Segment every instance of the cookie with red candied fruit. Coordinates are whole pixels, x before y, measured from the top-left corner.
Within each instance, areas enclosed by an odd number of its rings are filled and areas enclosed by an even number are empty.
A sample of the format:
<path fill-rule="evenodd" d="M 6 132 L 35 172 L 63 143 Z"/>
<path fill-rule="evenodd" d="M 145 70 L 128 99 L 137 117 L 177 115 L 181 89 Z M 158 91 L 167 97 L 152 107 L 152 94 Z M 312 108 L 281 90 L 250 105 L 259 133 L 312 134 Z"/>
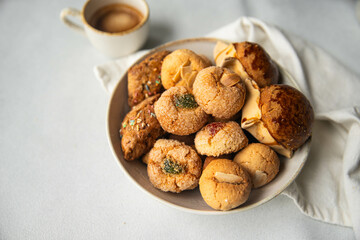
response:
<path fill-rule="evenodd" d="M 203 155 L 212 156 L 219 156 L 225 154 L 229 154 L 238 151 L 244 147 L 248 145 L 248 140 L 238 123 L 232 121 L 228 122 L 215 122 L 208 124 L 204 127 L 196 134 L 195 139 L 195 146 L 198 153 Z"/>

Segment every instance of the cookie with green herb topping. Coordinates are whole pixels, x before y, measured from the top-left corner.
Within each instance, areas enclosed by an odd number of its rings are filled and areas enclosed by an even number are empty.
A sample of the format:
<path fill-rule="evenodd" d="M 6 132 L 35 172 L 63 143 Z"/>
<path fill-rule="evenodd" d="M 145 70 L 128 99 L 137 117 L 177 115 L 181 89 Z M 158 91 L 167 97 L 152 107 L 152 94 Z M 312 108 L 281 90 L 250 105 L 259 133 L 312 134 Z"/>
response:
<path fill-rule="evenodd" d="M 201 174 L 202 162 L 196 151 L 192 147 L 188 146 L 183 143 L 176 140 L 164 139 L 158 139 L 154 145 L 149 154 L 147 170 L 150 181 L 154 187 L 166 192 L 174 192 L 178 193 L 185 190 L 193 189 L 198 186 L 199 179 Z"/>
<path fill-rule="evenodd" d="M 149 56 L 138 64 L 135 65 L 129 69 L 128 74 L 128 94 L 129 96 L 128 101 L 130 107 L 134 106 L 138 104 L 142 101 L 147 98 L 155 95 L 159 93 L 163 92 L 161 77 L 161 71 L 163 60 L 171 51 L 163 51 L 157 52 Z"/>
<path fill-rule="evenodd" d="M 125 117 L 122 123 L 120 131 L 121 142 L 121 146 L 124 154 L 124 158 L 129 161 L 135 160 L 140 157 L 151 149 L 155 142 L 157 138 L 163 135 L 164 131 L 161 127 L 158 121 L 154 112 L 154 105 L 155 101 L 159 98 L 159 94 L 154 96 L 146 99 L 139 104 L 133 107 L 133 108 Z"/>
<path fill-rule="evenodd" d="M 176 86 L 169 89 L 164 92 L 156 103 L 154 109 L 158 120 L 163 129 L 168 132 L 177 135 L 188 135 L 196 132 L 200 129 L 205 125 L 209 118 L 209 117 L 199 106 L 195 100 L 194 96 L 190 93 L 188 89 L 184 87 L 180 87 Z"/>

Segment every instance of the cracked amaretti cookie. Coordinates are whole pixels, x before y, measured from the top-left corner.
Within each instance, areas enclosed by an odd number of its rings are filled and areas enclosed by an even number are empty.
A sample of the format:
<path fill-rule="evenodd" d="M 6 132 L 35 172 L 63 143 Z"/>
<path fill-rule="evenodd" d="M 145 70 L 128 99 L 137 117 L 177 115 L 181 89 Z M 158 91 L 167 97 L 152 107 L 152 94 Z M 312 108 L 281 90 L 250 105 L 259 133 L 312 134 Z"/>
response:
<path fill-rule="evenodd" d="M 280 161 L 276 153 L 269 146 L 259 143 L 250 144 L 242 150 L 235 156 L 234 161 L 246 169 L 252 179 L 253 187 L 258 188 L 270 182 L 275 178 L 279 171 Z"/>
<path fill-rule="evenodd" d="M 218 118 L 224 119 L 228 119 L 232 117 L 241 110 L 245 102 L 246 90 L 245 83 L 241 80 L 240 76 L 228 69 L 219 67 L 212 66 L 201 70 L 197 75 L 193 85 L 193 92 L 196 101 L 206 113 Z"/>
<path fill-rule="evenodd" d="M 161 127 L 158 121 L 154 112 L 154 102 L 158 99 L 160 95 L 158 94 L 143 101 L 139 104 L 133 107 L 133 108 L 125 117 L 122 123 L 120 131 L 121 142 L 121 146 L 124 154 L 124 158 L 129 161 L 135 160 L 140 157 L 151 149 L 157 138 L 164 134 L 164 131 Z"/>
<path fill-rule="evenodd" d="M 188 135 L 196 132 L 204 126 L 208 120 L 208 116 L 197 103 L 194 97 L 187 88 L 181 86 L 177 86 L 169 89 L 164 92 L 159 99 L 155 104 L 155 113 L 163 129 L 168 132 L 177 135 Z"/>
<path fill-rule="evenodd" d="M 228 159 L 218 159 L 210 162 L 206 168 L 204 169 L 200 179 L 199 186 L 200 192 L 205 202 L 211 207 L 217 210 L 229 210 L 237 207 L 246 202 L 251 191 L 251 180 L 247 172 L 238 164 Z"/>
<path fill-rule="evenodd" d="M 201 174 L 202 162 L 194 149 L 176 140 L 162 139 L 158 139 L 149 154 L 147 170 L 150 181 L 154 187 L 166 192 L 174 192 L 178 193 L 185 190 L 193 189 L 198 186 L 199 179 Z"/>
<path fill-rule="evenodd" d="M 195 139 L 195 146 L 198 153 L 203 155 L 212 156 L 219 156 L 225 154 L 229 154 L 238 151 L 248 145 L 248 140 L 238 123 L 231 121 L 229 122 L 215 122 L 208 124 L 204 127 L 196 134 Z"/>
<path fill-rule="evenodd" d="M 170 51 L 163 50 L 152 54 L 138 64 L 130 68 L 128 72 L 128 102 L 130 107 L 134 106 L 138 104 L 142 101 L 147 98 L 155 95 L 163 91 L 161 80 L 161 71 L 163 60 L 170 52 Z"/>

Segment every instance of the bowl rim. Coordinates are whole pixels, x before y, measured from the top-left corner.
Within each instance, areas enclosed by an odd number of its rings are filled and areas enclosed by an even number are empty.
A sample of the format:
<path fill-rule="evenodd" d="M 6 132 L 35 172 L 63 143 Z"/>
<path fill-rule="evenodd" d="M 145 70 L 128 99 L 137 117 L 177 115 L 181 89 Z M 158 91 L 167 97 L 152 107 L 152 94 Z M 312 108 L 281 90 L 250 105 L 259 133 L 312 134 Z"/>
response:
<path fill-rule="evenodd" d="M 307 156 L 294 174 L 292 178 L 277 191 L 273 194 L 259 201 L 249 205 L 243 207 L 237 208 L 227 211 L 205 210 L 198 210 L 192 209 L 174 204 L 162 199 L 162 198 L 156 196 L 141 186 L 129 173 L 122 164 L 115 151 L 114 146 L 111 140 L 111 134 L 109 126 L 110 116 L 110 110 L 111 104 L 114 98 L 116 90 L 119 86 L 123 80 L 127 72 L 126 70 L 114 88 L 108 103 L 106 124 L 107 132 L 107 137 L 110 147 L 111 151 L 117 162 L 119 166 L 123 171 L 128 178 L 143 192 L 165 205 L 186 212 L 201 215 L 222 215 L 233 214 L 245 211 L 259 206 L 271 200 L 276 197 L 288 187 L 297 177 L 301 171 L 307 160 Z M 190 38 L 172 41 L 158 46 L 149 51 L 141 57 L 130 66 L 127 68 L 129 69 L 153 53 L 166 48 L 183 43 L 190 42 L 206 41 L 211 42 L 216 42 L 221 41 L 231 43 L 231 41 L 215 38 L 199 37 L 201 38 Z M 280 65 L 276 63 L 279 67 L 279 71 L 287 76 L 294 85 L 295 88 L 299 89 L 298 85 L 291 74 Z M 307 147 L 306 151 L 308 153 L 310 149 L 311 137 L 301 147 Z"/>

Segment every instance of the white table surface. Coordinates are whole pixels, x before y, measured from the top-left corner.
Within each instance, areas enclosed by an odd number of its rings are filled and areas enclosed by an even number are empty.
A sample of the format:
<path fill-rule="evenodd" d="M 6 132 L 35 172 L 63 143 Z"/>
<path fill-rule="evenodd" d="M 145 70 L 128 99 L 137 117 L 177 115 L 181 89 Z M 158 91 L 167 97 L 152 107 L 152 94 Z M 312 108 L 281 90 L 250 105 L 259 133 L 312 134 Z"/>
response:
<path fill-rule="evenodd" d="M 281 195 L 259 207 L 242 213 L 223 216 L 192 215 L 163 205 L 137 188 L 122 172 L 111 153 L 106 136 L 106 115 L 109 98 L 93 75 L 93 66 L 109 60 L 94 49 L 85 37 L 67 28 L 59 19 L 60 9 L 67 7 L 81 8 L 85 1 L 1 0 L 0 5 L 0 208 L 0 239 L 171 239 L 261 239 L 354 239 L 352 229 L 320 222 L 303 215 L 291 200 Z M 296 34 L 325 49 L 356 73 L 360 75 L 360 27 L 355 14 L 355 2 L 351 0 L 319 0 L 293 1 L 289 0 L 225 1 L 191 1 L 148 0 L 151 11 L 151 31 L 146 47 L 150 48 L 172 40 L 202 36 L 242 16 L 253 16 L 272 23 L 289 32 Z"/>

